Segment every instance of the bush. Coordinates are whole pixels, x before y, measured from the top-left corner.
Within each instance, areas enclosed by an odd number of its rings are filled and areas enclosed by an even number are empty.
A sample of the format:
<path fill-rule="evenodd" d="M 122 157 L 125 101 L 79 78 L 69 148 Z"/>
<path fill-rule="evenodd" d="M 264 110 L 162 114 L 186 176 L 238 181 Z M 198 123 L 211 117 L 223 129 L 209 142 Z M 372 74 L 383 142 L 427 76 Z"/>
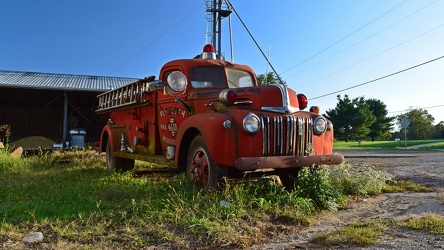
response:
<path fill-rule="evenodd" d="M 344 203 L 344 197 L 340 190 L 328 182 L 329 176 L 329 172 L 327 167 L 323 166 L 319 167 L 305 168 L 299 171 L 297 186 L 297 192 L 300 197 L 310 198 L 315 204 L 319 209 L 337 210 L 340 205 Z"/>
<path fill-rule="evenodd" d="M 372 166 L 357 167 L 353 167 L 347 162 L 343 163 L 343 164 L 330 167 L 329 169 L 328 182 L 332 185 L 339 189 L 344 195 L 374 195 L 382 193 L 382 190 L 386 182 L 392 180 L 393 176 L 387 173 L 381 171 L 375 170 Z"/>

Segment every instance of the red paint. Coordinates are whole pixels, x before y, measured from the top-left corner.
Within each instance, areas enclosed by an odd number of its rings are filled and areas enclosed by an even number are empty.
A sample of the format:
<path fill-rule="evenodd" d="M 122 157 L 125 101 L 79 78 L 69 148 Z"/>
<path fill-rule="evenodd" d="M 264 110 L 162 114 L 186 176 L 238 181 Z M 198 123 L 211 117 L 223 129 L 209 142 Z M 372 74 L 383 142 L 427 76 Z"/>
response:
<path fill-rule="evenodd" d="M 105 93 L 100 97 L 98 113 L 109 114 L 110 124 L 103 129 L 101 141 L 101 148 L 103 152 L 108 138 L 110 138 L 112 151 L 119 152 L 119 157 L 128 157 L 134 159 L 145 160 L 152 156 L 157 160 L 161 159 L 180 167 L 186 167 L 188 161 L 196 166 L 212 164 L 212 160 L 217 166 L 254 170 L 254 162 L 271 164 L 266 168 L 281 168 L 273 165 L 285 161 L 285 168 L 300 168 L 300 164 L 295 164 L 302 155 L 307 166 L 321 162 L 329 163 L 322 155 L 332 155 L 333 139 L 333 131 L 328 131 L 318 136 L 308 124 L 320 114 L 300 110 L 307 106 L 307 98 L 284 86 L 276 85 L 258 86 L 255 74 L 250 67 L 212 59 L 183 59 L 169 62 L 162 67 L 159 78 L 165 85 L 168 74 L 174 71 L 181 71 L 187 78 L 186 91 L 176 94 L 168 87 L 158 85 L 156 89 L 151 78 L 151 82 L 141 80 L 136 84 L 128 85 L 131 91 L 116 90 Z M 210 157 L 195 155 L 190 160 L 188 154 L 191 142 L 198 135 L 202 135 Z M 251 134 L 244 130 L 243 119 L 251 112 L 261 119 L 259 132 Z M 198 169 L 201 181 L 205 184 L 212 182 L 203 169 Z M 220 92 L 228 88 L 229 84 L 242 87 L 231 88 L 223 102 L 219 98 Z M 167 147 L 174 147 L 174 156 L 171 160 L 166 159 Z M 248 166 L 236 165 L 236 161 L 240 164 L 247 161 Z M 205 47 L 205 52 L 212 52 L 210 47 Z M 336 165 L 341 157 L 334 158 Z M 118 99 L 120 93 L 126 97 Z M 231 69 L 230 74 L 224 69 Z M 270 125 L 266 125 L 268 118 Z M 264 168 L 263 164 L 257 167 Z M 122 146 L 122 133 L 124 144 Z M 113 107 L 119 103 L 119 107 Z M 214 72 L 209 74 L 203 72 Z"/>

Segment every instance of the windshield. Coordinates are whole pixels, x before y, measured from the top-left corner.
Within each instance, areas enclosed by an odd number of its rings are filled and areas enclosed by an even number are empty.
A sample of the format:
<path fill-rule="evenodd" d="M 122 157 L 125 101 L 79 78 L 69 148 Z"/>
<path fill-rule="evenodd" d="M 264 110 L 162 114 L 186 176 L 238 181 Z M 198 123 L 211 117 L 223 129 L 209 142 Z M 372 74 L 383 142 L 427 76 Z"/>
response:
<path fill-rule="evenodd" d="M 253 86 L 254 82 L 252 76 L 248 72 L 232 69 L 226 69 L 219 67 L 195 67 L 190 69 L 190 77 L 191 85 L 195 88 L 231 88 L 248 87 Z M 226 77 L 228 80 L 228 85 L 227 87 Z"/>

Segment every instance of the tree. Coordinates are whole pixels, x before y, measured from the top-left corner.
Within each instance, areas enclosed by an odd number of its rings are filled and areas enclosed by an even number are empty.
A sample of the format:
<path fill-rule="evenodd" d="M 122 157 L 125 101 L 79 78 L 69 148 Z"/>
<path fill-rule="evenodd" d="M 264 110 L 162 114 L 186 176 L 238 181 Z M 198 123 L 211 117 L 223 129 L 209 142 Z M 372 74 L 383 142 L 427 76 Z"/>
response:
<path fill-rule="evenodd" d="M 330 109 L 326 111 L 326 117 L 331 120 L 334 125 L 334 132 L 338 137 L 342 137 L 347 142 L 350 136 L 352 136 L 358 139 L 366 138 L 371 131 L 369 127 L 375 122 L 376 118 L 373 113 L 370 109 L 370 105 L 367 103 L 363 97 L 356 98 L 352 100 L 346 94 L 342 100 L 340 95 L 337 96 L 338 102 L 335 109 Z"/>
<path fill-rule="evenodd" d="M 387 117 L 388 112 L 385 104 L 381 101 L 377 99 L 367 99 L 366 102 L 369 106 L 369 107 L 376 119 L 374 123 L 369 127 L 370 131 L 368 135 L 372 141 L 379 140 L 385 140 L 390 138 L 390 131 L 392 128 L 392 123 L 395 119 L 395 117 Z"/>
<path fill-rule="evenodd" d="M 444 138 L 444 121 L 439 122 L 436 126 L 435 124 L 434 130 L 434 134 L 433 138 Z"/>
<path fill-rule="evenodd" d="M 428 111 L 424 109 L 410 109 L 407 113 L 399 115 L 397 119 L 399 123 L 404 116 L 409 120 L 410 124 L 407 128 L 407 137 L 413 140 L 430 139 L 433 134 L 434 130 L 434 126 L 433 125 L 434 121 L 434 117 L 428 113 Z"/>
<path fill-rule="evenodd" d="M 258 84 L 261 85 L 265 85 L 276 84 L 280 83 L 279 79 L 273 72 L 269 72 L 266 74 L 261 74 L 257 75 Z M 286 84 L 285 80 L 284 82 L 283 80 L 283 84 Z"/>

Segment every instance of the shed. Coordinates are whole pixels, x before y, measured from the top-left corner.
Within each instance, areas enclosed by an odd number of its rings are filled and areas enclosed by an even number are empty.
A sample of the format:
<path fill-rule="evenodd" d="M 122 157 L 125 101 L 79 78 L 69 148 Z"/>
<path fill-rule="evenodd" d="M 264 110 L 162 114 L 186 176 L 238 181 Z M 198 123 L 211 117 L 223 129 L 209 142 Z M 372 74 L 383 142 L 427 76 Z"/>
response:
<path fill-rule="evenodd" d="M 22 139 L 35 136 L 47 138 L 64 146 L 69 139 L 69 130 L 82 129 L 86 131 L 85 142 L 95 142 L 99 140 L 101 130 L 106 122 L 106 117 L 96 114 L 95 109 L 98 104 L 97 95 L 106 91 L 139 80 L 134 78 L 65 74 L 43 73 L 0 70 L 0 125 L 10 125 L 12 133 L 10 139 L 13 143 Z"/>

